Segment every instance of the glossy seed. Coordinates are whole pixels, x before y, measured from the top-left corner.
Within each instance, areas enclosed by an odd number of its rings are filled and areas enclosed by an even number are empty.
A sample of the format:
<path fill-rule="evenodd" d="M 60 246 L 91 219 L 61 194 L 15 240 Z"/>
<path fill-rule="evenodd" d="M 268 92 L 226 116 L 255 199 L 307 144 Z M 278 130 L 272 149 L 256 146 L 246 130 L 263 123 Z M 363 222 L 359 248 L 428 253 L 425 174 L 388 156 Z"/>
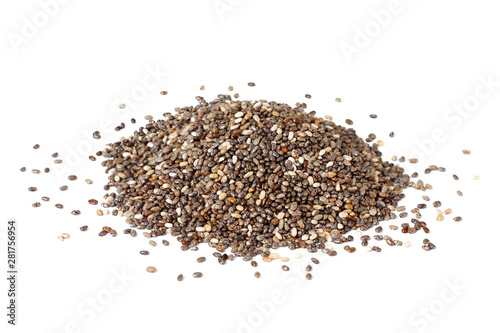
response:
<path fill-rule="evenodd" d="M 289 267 L 285 265 L 283 265 L 282 264 L 281 269 L 285 271 L 289 271 Z"/>
<path fill-rule="evenodd" d="M 319 260 L 315 258 L 311 258 L 311 260 L 314 264 L 318 264 L 321 262 Z"/>
<path fill-rule="evenodd" d="M 261 273 L 257 271 L 257 272 L 254 273 L 254 277 L 256 278 L 260 278 L 261 277 Z"/>
<path fill-rule="evenodd" d="M 166 91 L 161 91 L 160 94 L 162 95 L 166 95 L 169 93 Z"/>
<path fill-rule="evenodd" d="M 248 86 L 253 87 L 255 86 L 255 83 L 251 82 L 250 83 L 249 81 Z"/>
<path fill-rule="evenodd" d="M 68 175 L 68 180 L 73 181 L 77 179 L 77 176 L 75 175 L 70 175 L 69 177 Z"/>
<path fill-rule="evenodd" d="M 183 274 L 179 274 L 177 277 L 177 281 L 183 281 L 184 277 Z"/>
<path fill-rule="evenodd" d="M 311 280 L 312 278 L 312 274 L 308 273 L 305 275 L 306 280 Z"/>
<path fill-rule="evenodd" d="M 90 199 L 88 200 L 89 204 L 93 205 L 97 205 L 98 203 L 98 201 L 94 199 Z"/>
<path fill-rule="evenodd" d="M 90 179 L 86 179 L 85 181 L 87 184 L 91 184 L 94 182 Z"/>
<path fill-rule="evenodd" d="M 62 191 L 66 191 L 68 188 L 68 186 L 64 185 L 60 187 L 59 190 Z"/>

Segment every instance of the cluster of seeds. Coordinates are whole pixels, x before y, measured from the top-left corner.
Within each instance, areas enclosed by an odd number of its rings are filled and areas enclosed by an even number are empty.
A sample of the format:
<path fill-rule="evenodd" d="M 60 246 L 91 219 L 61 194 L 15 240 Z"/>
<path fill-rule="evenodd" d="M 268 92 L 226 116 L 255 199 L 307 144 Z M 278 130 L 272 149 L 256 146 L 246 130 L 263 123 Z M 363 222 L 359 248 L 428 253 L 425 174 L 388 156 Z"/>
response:
<path fill-rule="evenodd" d="M 235 256 L 252 257 L 259 254 L 268 257 L 270 249 L 285 247 L 292 249 L 305 248 L 310 252 L 325 250 L 325 242 L 343 243 L 349 240 L 344 235 L 354 229 L 367 230 L 381 221 L 396 218 L 394 211 L 398 201 L 404 197 L 403 190 L 411 181 L 399 166 L 383 161 L 377 147 L 368 145 L 352 130 L 315 116 L 314 112 L 307 113 L 300 104 L 293 108 L 285 104 L 263 101 L 232 101 L 230 95 L 219 95 L 218 99 L 208 103 L 199 96 L 197 106 L 176 109 L 176 115 L 165 113 L 163 120 L 153 121 L 136 131 L 133 136 L 106 146 L 101 154 L 108 159 L 102 163 L 109 177 L 108 187 L 114 187 L 116 192 L 110 194 L 109 204 L 122 212 L 131 228 L 146 229 L 152 238 L 170 233 L 178 238 L 184 251 L 204 242 L 222 252 L 229 248 Z"/>

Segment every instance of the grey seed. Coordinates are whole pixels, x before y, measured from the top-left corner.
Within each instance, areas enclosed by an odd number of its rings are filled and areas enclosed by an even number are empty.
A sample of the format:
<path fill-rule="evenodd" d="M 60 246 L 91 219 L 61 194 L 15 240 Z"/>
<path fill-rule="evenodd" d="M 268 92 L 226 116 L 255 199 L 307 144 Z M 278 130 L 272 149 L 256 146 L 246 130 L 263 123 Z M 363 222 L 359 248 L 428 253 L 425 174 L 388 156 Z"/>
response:
<path fill-rule="evenodd" d="M 151 240 L 150 239 L 149 244 L 154 247 L 158 245 L 157 244 L 155 241 Z"/>
<path fill-rule="evenodd" d="M 63 208 L 63 205 L 61 204 L 55 204 L 55 207 L 61 209 Z"/>
<path fill-rule="evenodd" d="M 149 255 L 149 251 L 145 250 L 141 250 L 139 253 L 142 255 Z"/>
<path fill-rule="evenodd" d="M 194 272 L 193 275 L 194 278 L 200 278 L 204 275 L 200 272 Z"/>
<path fill-rule="evenodd" d="M 51 155 L 53 158 L 57 158 L 59 156 L 58 152 L 56 152 Z"/>
<path fill-rule="evenodd" d="M 81 231 L 87 231 L 88 230 L 88 226 L 86 225 L 82 226 L 80 228 Z"/>
<path fill-rule="evenodd" d="M 64 185 L 60 187 L 59 190 L 62 191 L 66 191 L 68 188 L 68 186 Z"/>
<path fill-rule="evenodd" d="M 183 274 L 179 274 L 177 277 L 177 281 L 183 281 L 184 277 Z"/>
<path fill-rule="evenodd" d="M 36 208 L 41 206 L 41 203 L 40 202 L 36 202 L 31 205 Z"/>
<path fill-rule="evenodd" d="M 146 269 L 147 272 L 150 273 L 154 273 L 158 270 L 153 266 L 148 266 Z"/>

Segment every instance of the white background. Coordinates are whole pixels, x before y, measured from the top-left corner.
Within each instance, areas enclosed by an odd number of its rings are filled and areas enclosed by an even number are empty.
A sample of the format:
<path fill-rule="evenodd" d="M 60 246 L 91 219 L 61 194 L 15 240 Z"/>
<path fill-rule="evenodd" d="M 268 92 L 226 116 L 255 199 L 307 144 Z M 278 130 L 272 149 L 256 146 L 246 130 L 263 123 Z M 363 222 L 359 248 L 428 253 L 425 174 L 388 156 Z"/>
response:
<path fill-rule="evenodd" d="M 1 282 L 1 332 L 298 332 L 303 330 L 326 332 L 499 332 L 498 246 L 498 150 L 494 134 L 498 133 L 500 97 L 499 5 L 493 1 L 401 1 L 395 6 L 389 1 L 229 1 L 69 1 L 54 8 L 54 1 L 4 1 L 0 6 L 1 38 L 0 85 L 2 185 L 0 205 L 2 270 L 6 270 L 6 222 L 10 217 L 18 220 L 18 326 L 6 325 L 7 282 Z M 285 275 L 279 262 L 267 264 L 258 259 L 262 279 L 253 278 L 254 268 L 240 260 L 219 266 L 208 247 L 202 245 L 199 252 L 181 252 L 177 241 L 170 236 L 171 245 L 152 248 L 141 235 L 134 239 L 120 233 L 126 226 L 122 219 L 110 216 L 98 217 L 87 199 L 101 199 L 106 176 L 99 162 L 90 162 L 81 150 L 91 145 L 92 152 L 141 126 L 145 115 L 159 116 L 175 107 L 193 105 L 198 94 L 210 99 L 226 91 L 229 84 L 245 99 L 267 99 L 290 103 L 307 102 L 309 108 L 342 124 L 349 117 L 363 139 L 372 132 L 385 142 L 384 157 L 418 154 L 421 161 L 414 169 L 435 189 L 424 193 L 454 210 L 443 222 L 436 222 L 434 208 L 427 208 L 422 218 L 431 227 L 429 238 L 438 248 L 428 253 L 421 249 L 424 234 L 406 235 L 388 229 L 389 223 L 383 223 L 384 233 L 413 244 L 408 250 L 370 241 L 383 249 L 382 253 L 365 253 L 356 239 L 357 253 L 348 254 L 337 245 L 338 257 L 315 254 L 322 264 L 313 268 L 313 280 L 305 282 L 303 267 L 309 263 L 310 253 L 290 262 L 292 275 Z M 422 192 L 409 189 L 404 204 L 411 209 L 421 202 Z M 120 231 L 117 238 L 96 236 L 100 228 L 106 224 Z M 57 173 L 50 154 L 58 150 L 66 168 Z M 447 172 L 424 175 L 423 169 L 430 164 L 447 167 Z M 51 201 L 36 209 L 30 206 L 43 195 L 51 196 Z M 116 108 L 123 97 L 136 94 L 122 111 Z M 96 141 L 85 136 L 100 128 L 104 140 Z M 33 175 L 31 169 L 53 168 L 50 174 Z M 156 69 L 162 73 L 155 82 L 147 75 Z M 60 243 L 57 236 L 66 231 L 72 238 Z M 159 268 L 155 275 L 144 272 L 149 264 Z M 48 20 L 41 3 L 52 3 Z M 127 127 L 119 134 L 112 129 L 123 121 Z M 195 259 L 203 253 L 209 261 L 198 265 Z M 66 177 L 73 172 L 80 177 L 76 182 L 69 182 Z M 205 273 L 198 281 L 190 276 L 195 270 Z M 111 129 L 107 134 L 101 122 L 111 121 Z M 71 187 L 66 193 L 56 190 L 65 183 Z M 187 277 L 181 284 L 175 280 L 180 272 Z M 83 213 L 75 218 L 69 212 L 79 208 Z M 139 256 L 141 249 L 151 250 L 150 256 Z M 78 230 L 84 223 L 90 226 L 85 234 Z M 132 115 L 139 121 L 134 127 L 128 122 Z M 58 201 L 66 206 L 62 211 L 53 207 Z M 458 214 L 464 219 L 458 224 L 451 219 Z M 84 178 L 93 178 L 94 185 L 85 185 Z M 451 178 L 454 172 L 462 178 L 458 183 Z M 462 155 L 462 149 L 471 149 L 472 155 Z M 29 186 L 39 187 L 37 192 L 27 192 Z M 18 171 L 23 165 L 29 169 L 25 174 Z M 250 81 L 257 82 L 253 89 L 245 84 Z M 467 111 L 457 114 L 454 105 Z M 36 151 L 31 148 L 36 142 L 42 146 Z M 356 53 L 346 54 L 341 50 L 348 48 Z M 463 198 L 456 195 L 458 188 L 464 192 Z M 436 132 L 441 139 L 429 141 Z M 126 280 L 115 280 L 124 273 Z M 95 309 L 89 305 L 97 298 Z M 374 112 L 379 119 L 368 118 Z"/>

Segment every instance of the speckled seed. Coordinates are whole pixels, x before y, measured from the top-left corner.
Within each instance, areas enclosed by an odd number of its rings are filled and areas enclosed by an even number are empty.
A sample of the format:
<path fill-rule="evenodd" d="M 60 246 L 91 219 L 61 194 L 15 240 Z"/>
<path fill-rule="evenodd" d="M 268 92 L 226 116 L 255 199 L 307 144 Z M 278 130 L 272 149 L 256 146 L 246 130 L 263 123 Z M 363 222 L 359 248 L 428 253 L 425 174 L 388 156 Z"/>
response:
<path fill-rule="evenodd" d="M 229 86 L 228 89 L 229 91 L 233 91 L 234 87 L 233 89 L 233 86 Z"/>
<path fill-rule="evenodd" d="M 73 215 L 80 215 L 81 211 L 80 213 L 80 210 L 74 210 L 70 213 Z"/>
<path fill-rule="evenodd" d="M 70 175 L 69 177 L 68 175 L 68 180 L 73 181 L 77 179 L 77 176 L 75 175 Z"/>
<path fill-rule="evenodd" d="M 154 247 L 158 245 L 157 244 L 154 240 L 150 240 L 149 243 L 150 245 Z"/>
<path fill-rule="evenodd" d="M 250 82 L 249 81 L 248 86 L 253 87 L 255 86 L 255 83 L 254 82 Z"/>
<path fill-rule="evenodd" d="M 375 114 L 370 114 L 370 118 L 374 118 L 373 119 L 377 118 L 377 115 Z"/>
<path fill-rule="evenodd" d="M 112 230 L 111 229 L 110 234 L 112 237 L 116 237 L 118 233 L 117 232 L 116 230 Z"/>
<path fill-rule="evenodd" d="M 158 270 L 153 266 L 148 266 L 146 269 L 147 272 L 152 273 L 154 273 Z"/>
<path fill-rule="evenodd" d="M 309 94 L 305 94 L 305 97 L 309 99 L 311 98 L 311 95 Z"/>
<path fill-rule="evenodd" d="M 28 191 L 33 192 L 37 191 L 37 188 L 35 187 L 30 187 L 29 186 Z"/>
<path fill-rule="evenodd" d="M 259 264 L 255 261 L 251 261 L 251 263 L 250 263 L 252 267 L 257 267 L 258 265 Z"/>
<path fill-rule="evenodd" d="M 256 278 L 260 278 L 261 277 L 261 273 L 257 271 L 257 272 L 254 273 L 254 277 Z"/>
<path fill-rule="evenodd" d="M 31 205 L 35 208 L 37 208 L 41 206 L 41 203 L 40 202 L 36 202 Z"/>
<path fill-rule="evenodd" d="M 89 204 L 93 205 L 97 205 L 98 203 L 98 201 L 94 199 L 90 199 L 88 200 Z"/>
<path fill-rule="evenodd" d="M 61 209 L 63 208 L 63 205 L 61 204 L 55 204 L 55 207 Z"/>
<path fill-rule="evenodd" d="M 414 158 L 410 158 L 409 161 L 410 163 L 414 164 L 418 162 L 418 159 Z"/>
<path fill-rule="evenodd" d="M 103 231 L 100 231 L 98 235 L 101 237 L 102 237 L 108 234 L 106 231 L 102 230 Z"/>
<path fill-rule="evenodd" d="M 319 260 L 315 258 L 311 258 L 311 260 L 314 264 L 318 264 L 321 262 Z"/>
<path fill-rule="evenodd" d="M 447 215 L 452 213 L 452 209 L 451 208 L 448 208 L 443 212 Z"/>
<path fill-rule="evenodd" d="M 102 216 L 103 215 L 103 211 L 99 209 L 97 211 L 96 209 L 96 213 L 98 216 Z"/>
<path fill-rule="evenodd" d="M 57 159 L 53 161 L 55 162 L 53 163 L 57 164 L 61 164 L 63 161 L 61 159 Z"/>
<path fill-rule="evenodd" d="M 161 91 L 160 94 L 162 95 L 166 95 L 169 93 L 166 91 Z"/>
<path fill-rule="evenodd" d="M 459 216 L 455 217 L 452 219 L 456 222 L 458 222 L 462 221 L 462 218 Z"/>
<path fill-rule="evenodd" d="M 345 120 L 346 124 L 351 125 L 353 125 L 353 121 L 351 119 L 347 119 Z"/>
<path fill-rule="evenodd" d="M 36 169 L 32 169 L 32 173 L 35 174 L 40 174 L 40 170 Z"/>
<path fill-rule="evenodd" d="M 194 272 L 193 275 L 194 278 L 200 278 L 204 275 L 200 272 Z"/>
<path fill-rule="evenodd" d="M 308 272 L 312 270 L 312 266 L 311 265 L 307 265 L 305 268 L 306 271 Z"/>
<path fill-rule="evenodd" d="M 149 251 L 145 250 L 141 250 L 139 253 L 142 255 L 149 255 Z"/>
<path fill-rule="evenodd" d="M 453 174 L 453 179 L 455 180 L 459 180 L 459 177 L 457 175 Z"/>
<path fill-rule="evenodd" d="M 312 278 L 312 274 L 308 273 L 305 275 L 306 280 L 311 280 Z"/>
<path fill-rule="evenodd" d="M 46 196 L 44 196 L 40 199 L 42 199 L 42 201 L 47 201 L 45 202 L 50 201 L 50 198 Z"/>
<path fill-rule="evenodd" d="M 103 228 L 102 226 L 103 231 L 107 232 L 108 233 L 112 231 L 112 228 L 108 226 L 104 226 Z"/>
<path fill-rule="evenodd" d="M 39 144 L 35 144 L 33 147 L 33 149 L 39 149 L 40 147 L 40 145 Z"/>
<path fill-rule="evenodd" d="M 90 155 L 89 158 L 89 160 L 94 161 L 96 161 L 96 157 L 92 155 Z"/>
<path fill-rule="evenodd" d="M 68 186 L 64 185 L 60 187 L 59 190 L 62 191 L 66 191 L 68 188 Z"/>
<path fill-rule="evenodd" d="M 94 182 L 90 179 L 86 179 L 85 181 L 87 184 L 91 184 Z"/>
<path fill-rule="evenodd" d="M 289 267 L 285 265 L 283 265 L 282 264 L 281 269 L 285 271 L 289 271 Z"/>
<path fill-rule="evenodd" d="M 202 263 L 206 261 L 206 257 L 200 257 L 195 260 L 199 263 Z"/>
<path fill-rule="evenodd" d="M 165 246 L 169 246 L 170 244 L 167 240 L 163 239 L 165 240 L 162 240 L 162 244 Z"/>
<path fill-rule="evenodd" d="M 184 277 L 183 274 L 179 274 L 177 277 L 177 281 L 183 281 Z"/>
<path fill-rule="evenodd" d="M 86 225 L 82 226 L 80 228 L 81 231 L 87 231 L 88 230 L 88 226 Z"/>

